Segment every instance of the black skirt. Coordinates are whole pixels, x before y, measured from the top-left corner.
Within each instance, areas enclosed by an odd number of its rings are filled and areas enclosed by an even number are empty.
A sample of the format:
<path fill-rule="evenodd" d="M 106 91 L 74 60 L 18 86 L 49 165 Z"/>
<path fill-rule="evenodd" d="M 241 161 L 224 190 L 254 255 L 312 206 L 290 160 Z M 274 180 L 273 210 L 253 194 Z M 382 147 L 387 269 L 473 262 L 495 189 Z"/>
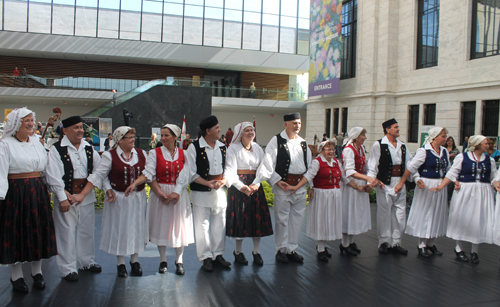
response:
<path fill-rule="evenodd" d="M 47 188 L 40 176 L 35 178 L 9 179 L 9 188 L 5 200 L 0 201 L 0 264 L 12 264 L 18 262 L 29 262 L 49 258 L 57 254 L 57 247 L 49 193 Z"/>
<path fill-rule="evenodd" d="M 228 204 L 226 212 L 226 235 L 230 237 L 260 237 L 272 235 L 273 233 L 271 218 L 266 198 L 261 184 L 257 193 L 255 193 L 250 197 L 233 187 L 228 190 Z M 245 185 L 250 185 L 255 178 L 255 174 L 242 174 L 238 177 Z"/>

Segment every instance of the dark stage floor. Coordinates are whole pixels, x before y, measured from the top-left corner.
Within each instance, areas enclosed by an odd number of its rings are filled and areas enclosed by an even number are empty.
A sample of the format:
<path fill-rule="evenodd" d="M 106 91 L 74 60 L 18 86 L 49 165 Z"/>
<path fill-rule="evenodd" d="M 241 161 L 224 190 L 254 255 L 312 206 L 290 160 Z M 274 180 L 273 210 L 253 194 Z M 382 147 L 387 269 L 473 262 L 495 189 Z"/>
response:
<path fill-rule="evenodd" d="M 436 245 L 445 254 L 427 259 L 417 258 L 416 238 L 404 235 L 403 246 L 409 249 L 409 256 L 379 255 L 377 251 L 376 230 L 357 236 L 357 244 L 363 251 L 358 257 L 341 256 L 338 252 L 339 240 L 328 244 L 333 256 L 328 263 L 319 262 L 316 257 L 314 241 L 301 234 L 299 253 L 306 259 L 303 264 L 292 263 L 282 264 L 274 262 L 274 237 L 263 238 L 260 249 L 265 263 L 263 267 L 237 265 L 233 263 L 230 270 L 217 269 L 211 273 L 202 271 L 196 256 L 194 243 L 186 248 L 184 259 L 186 276 L 175 276 L 174 249 L 168 249 L 169 273 L 158 274 L 159 256 L 156 246 L 149 244 L 146 251 L 139 256 L 144 273 L 143 277 L 118 278 L 116 272 L 116 257 L 97 250 L 96 261 L 104 267 L 101 274 L 80 273 L 80 280 L 74 284 L 61 279 L 54 258 L 43 262 L 43 271 L 47 286 L 42 292 L 32 288 L 32 279 L 26 278 L 31 293 L 25 295 L 14 293 L 9 281 L 11 270 L 7 265 L 0 268 L 0 306 L 125 306 L 316 306 L 500 306 L 500 247 L 492 245 L 481 245 L 479 252 L 480 265 L 455 261 L 454 242 L 446 238 L 437 239 Z M 233 262 L 234 240 L 227 239 L 225 258 Z M 101 217 L 100 213 L 96 217 L 96 245 L 99 245 Z M 244 251 L 251 261 L 252 241 L 244 240 Z M 30 267 L 28 263 L 24 268 L 24 276 L 30 276 Z M 375 205 L 372 204 L 372 221 L 375 216 Z"/>

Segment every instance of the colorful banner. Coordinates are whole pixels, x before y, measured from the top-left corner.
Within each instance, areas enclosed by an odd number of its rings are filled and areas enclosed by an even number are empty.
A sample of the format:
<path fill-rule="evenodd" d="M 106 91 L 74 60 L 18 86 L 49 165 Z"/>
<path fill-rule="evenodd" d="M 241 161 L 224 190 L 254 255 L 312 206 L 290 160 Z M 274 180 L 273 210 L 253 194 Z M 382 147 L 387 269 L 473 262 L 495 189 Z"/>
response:
<path fill-rule="evenodd" d="M 100 149 L 100 144 L 99 131 L 100 127 L 99 122 L 99 118 L 82 117 L 83 128 L 85 133 L 84 138 L 90 145 L 93 145 L 95 150 L 99 151 Z M 86 136 L 86 135 L 88 135 L 88 140 Z"/>
<path fill-rule="evenodd" d="M 335 94 L 339 92 L 341 68 L 341 56 L 342 36 L 341 34 L 342 26 L 341 14 L 342 10 L 342 0 L 311 0 L 310 48 L 309 90 L 309 96 Z"/>

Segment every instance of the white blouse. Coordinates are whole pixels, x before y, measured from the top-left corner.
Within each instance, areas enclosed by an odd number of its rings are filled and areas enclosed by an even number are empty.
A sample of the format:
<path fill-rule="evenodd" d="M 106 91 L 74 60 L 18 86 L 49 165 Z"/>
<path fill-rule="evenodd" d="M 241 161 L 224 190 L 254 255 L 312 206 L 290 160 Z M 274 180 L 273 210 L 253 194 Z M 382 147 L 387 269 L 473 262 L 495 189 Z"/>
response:
<path fill-rule="evenodd" d="M 474 161 L 473 153 L 471 152 L 465 152 L 467 153 L 462 153 L 458 154 L 455 158 L 452 166 L 447 173 L 446 177 L 450 179 L 451 181 L 455 182 L 457 179 L 461 171 L 463 159 L 463 154 L 467 154 L 469 158 L 473 161 Z M 492 183 L 494 180 L 497 173 L 496 163 L 495 163 L 494 159 L 483 153 L 481 156 L 479 161 L 482 161 L 487 158 L 491 160 L 491 165 L 490 182 Z M 477 174 L 476 179 L 476 180 L 480 180 L 480 174 Z"/>
<path fill-rule="evenodd" d="M 8 174 L 12 174 L 36 172 L 41 172 L 43 177 L 45 174 L 45 170 L 48 162 L 47 153 L 37 137 L 29 136 L 29 142 L 20 142 L 13 137 L 4 137 L 0 142 L 0 199 L 5 198 L 8 190 Z"/>
<path fill-rule="evenodd" d="M 225 167 L 224 176 L 227 180 L 226 186 L 229 187 L 233 186 L 239 190 L 244 186 L 243 182 L 238 179 L 237 170 L 257 170 L 260 165 L 264 156 L 264 152 L 258 144 L 254 142 L 251 142 L 252 152 L 246 151 L 243 146 L 241 142 L 232 144 L 228 149 L 226 156 L 226 162 Z M 260 182 L 257 182 L 257 179 L 254 179 L 253 183 L 260 187 Z"/>
<path fill-rule="evenodd" d="M 184 151 L 184 165 L 177 178 L 175 187 L 174 192 L 180 195 L 183 189 L 187 187 L 188 183 L 189 165 L 187 155 Z M 156 175 L 157 159 L 156 150 L 154 149 L 149 152 L 147 159 L 145 169 L 143 173 L 150 182 L 156 179 Z M 179 159 L 179 151 L 183 149 L 176 148 L 174 159 L 171 155 L 168 150 L 165 146 L 161 146 L 161 150 L 163 158 L 168 162 L 173 162 Z"/>

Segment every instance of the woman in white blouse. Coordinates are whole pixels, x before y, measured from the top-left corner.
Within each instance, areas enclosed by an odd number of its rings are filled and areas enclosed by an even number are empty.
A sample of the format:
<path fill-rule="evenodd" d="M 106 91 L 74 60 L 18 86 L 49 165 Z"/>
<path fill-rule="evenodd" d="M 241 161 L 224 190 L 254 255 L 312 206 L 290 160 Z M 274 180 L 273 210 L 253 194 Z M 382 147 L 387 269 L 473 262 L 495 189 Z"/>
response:
<path fill-rule="evenodd" d="M 12 110 L 7 117 L 4 134 L 0 144 L 0 224 L 3 228 L 0 232 L 0 264 L 9 264 L 12 270 L 11 281 L 15 292 L 28 293 L 29 289 L 24 280 L 22 269 L 22 262 L 31 262 L 31 273 L 33 280 L 33 287 L 39 289 L 45 289 L 45 284 L 41 268 L 41 259 L 47 259 L 57 254 L 54 225 L 52 215 L 49 192 L 42 178 L 45 174 L 45 169 L 48 161 L 45 149 L 36 136 L 31 136 L 35 125 L 35 113 L 26 108 Z"/>
<path fill-rule="evenodd" d="M 463 241 L 472 242 L 471 255 L 471 261 L 475 264 L 479 264 L 478 251 L 480 243 L 493 243 L 494 231 L 494 195 L 492 185 L 497 171 L 495 161 L 484 153 L 488 148 L 488 142 L 487 138 L 481 135 L 476 135 L 469 138 L 466 152 L 457 155 L 454 160 L 453 164 L 446 176 L 438 187 L 430 189 L 438 192 L 447 186 L 450 182 L 455 181 L 459 182 L 460 187 L 453 192 L 452 200 L 450 205 L 449 218 L 447 230 L 447 236 L 456 240 L 455 252 L 458 259 L 465 262 L 469 260 L 464 250 Z"/>
<path fill-rule="evenodd" d="M 252 237 L 254 248 L 252 253 L 255 265 L 263 265 L 263 261 L 259 250 L 260 238 L 264 236 L 268 236 L 273 234 L 272 224 L 266 198 L 262 187 L 258 184 L 254 184 L 257 169 L 262 161 L 264 154 L 263 150 L 257 143 L 253 142 L 255 135 L 253 124 L 249 122 L 243 122 L 235 126 L 234 132 L 235 134 L 227 152 L 224 176 L 228 188 L 229 186 L 226 216 L 226 235 L 236 239 L 236 247 L 233 253 L 237 262 L 241 264 L 249 264 L 242 251 L 242 242 L 244 237 Z"/>
<path fill-rule="evenodd" d="M 184 275 L 183 258 L 184 247 L 194 242 L 192 211 L 187 190 L 189 169 L 187 156 L 185 156 L 184 151 L 176 146 L 177 140 L 181 133 L 181 129 L 177 126 L 172 124 L 167 124 L 161 128 L 161 138 L 162 146 L 150 151 L 146 163 L 146 168 L 142 175 L 127 188 L 126 194 L 131 192 L 138 186 L 148 181 L 154 193 L 150 193 L 149 200 L 149 235 L 150 241 L 158 246 L 160 257 L 159 273 L 167 273 L 167 267 L 166 246 L 173 247 L 176 252 L 176 275 Z"/>

